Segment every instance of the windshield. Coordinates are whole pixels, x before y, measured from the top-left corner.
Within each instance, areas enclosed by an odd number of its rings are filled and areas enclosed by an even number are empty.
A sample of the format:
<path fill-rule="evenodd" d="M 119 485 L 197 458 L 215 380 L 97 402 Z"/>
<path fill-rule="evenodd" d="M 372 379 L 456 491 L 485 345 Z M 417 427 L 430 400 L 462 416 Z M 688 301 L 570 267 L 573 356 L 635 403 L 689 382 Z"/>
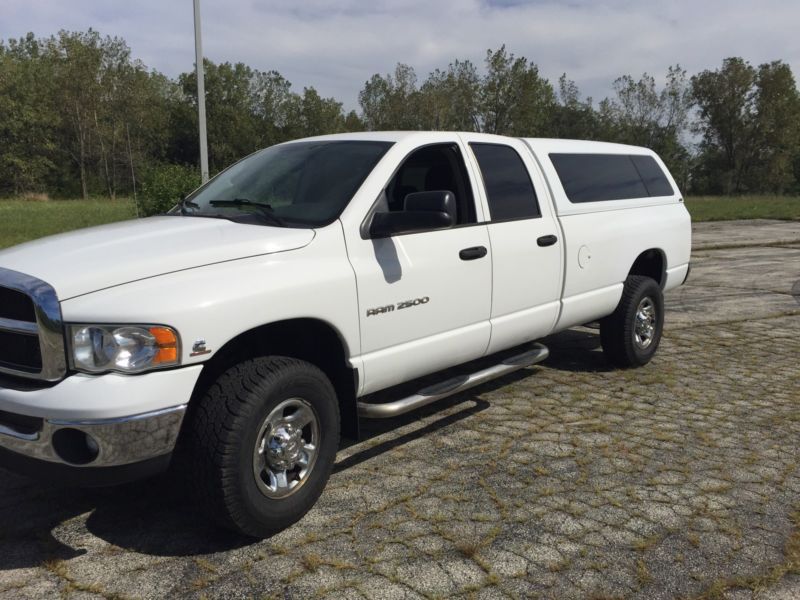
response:
<path fill-rule="evenodd" d="M 242 222 L 291 227 L 319 227 L 330 223 L 338 217 L 370 172 L 392 144 L 388 142 L 360 141 L 311 141 L 278 145 L 260 151 L 232 165 L 169 212 L 189 216 L 225 218 Z"/>

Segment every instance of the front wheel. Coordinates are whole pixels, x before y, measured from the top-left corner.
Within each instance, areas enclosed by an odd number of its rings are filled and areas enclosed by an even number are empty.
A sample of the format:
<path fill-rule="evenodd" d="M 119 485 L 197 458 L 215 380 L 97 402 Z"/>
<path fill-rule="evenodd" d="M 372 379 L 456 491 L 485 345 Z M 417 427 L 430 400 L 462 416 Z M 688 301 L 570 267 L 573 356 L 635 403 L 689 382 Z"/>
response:
<path fill-rule="evenodd" d="M 600 324 L 601 342 L 605 356 L 614 365 L 625 368 L 643 366 L 651 360 L 659 345 L 662 333 L 664 320 L 664 303 L 662 290 L 656 281 L 648 277 L 631 275 L 625 281 L 622 297 L 614 313 L 603 319 Z"/>
<path fill-rule="evenodd" d="M 264 357 L 243 362 L 224 373 L 209 389 L 196 408 L 188 433 L 190 469 L 196 495 L 202 506 L 210 516 L 225 526 L 248 536 L 263 538 L 286 528 L 301 518 L 319 498 L 331 472 L 339 440 L 339 411 L 335 392 L 327 377 L 316 367 L 304 361 L 282 357 Z"/>

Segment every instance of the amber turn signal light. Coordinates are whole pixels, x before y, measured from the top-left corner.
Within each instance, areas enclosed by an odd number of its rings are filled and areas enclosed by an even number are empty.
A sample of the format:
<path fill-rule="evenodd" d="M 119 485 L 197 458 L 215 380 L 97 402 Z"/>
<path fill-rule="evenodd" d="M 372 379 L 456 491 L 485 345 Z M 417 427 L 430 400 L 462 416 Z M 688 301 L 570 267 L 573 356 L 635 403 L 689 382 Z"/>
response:
<path fill-rule="evenodd" d="M 155 338 L 158 349 L 157 353 L 153 360 L 153 364 L 173 363 L 177 361 L 177 338 L 175 332 L 168 328 L 160 327 L 152 327 L 148 330 Z"/>

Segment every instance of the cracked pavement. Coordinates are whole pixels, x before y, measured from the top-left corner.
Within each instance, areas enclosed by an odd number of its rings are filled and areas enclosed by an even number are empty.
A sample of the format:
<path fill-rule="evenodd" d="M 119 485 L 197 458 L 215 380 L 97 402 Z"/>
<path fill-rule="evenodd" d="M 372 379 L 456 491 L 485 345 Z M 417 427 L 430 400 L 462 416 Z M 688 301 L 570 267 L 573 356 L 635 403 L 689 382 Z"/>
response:
<path fill-rule="evenodd" d="M 271 539 L 253 543 L 217 530 L 192 511 L 192 502 L 163 477 L 118 488 L 83 490 L 51 487 L 0 470 L 0 598 L 68 597 L 73 598 L 243 597 L 318 598 L 671 598 L 786 599 L 800 597 L 800 474 L 797 451 L 800 440 L 800 222 L 753 221 L 694 225 L 693 271 L 687 285 L 668 294 L 665 335 L 655 359 L 645 369 L 612 371 L 603 360 L 596 331 L 580 327 L 548 338 L 549 360 L 392 421 L 364 423 L 365 439 L 340 451 L 333 477 L 319 502 L 301 522 Z"/>

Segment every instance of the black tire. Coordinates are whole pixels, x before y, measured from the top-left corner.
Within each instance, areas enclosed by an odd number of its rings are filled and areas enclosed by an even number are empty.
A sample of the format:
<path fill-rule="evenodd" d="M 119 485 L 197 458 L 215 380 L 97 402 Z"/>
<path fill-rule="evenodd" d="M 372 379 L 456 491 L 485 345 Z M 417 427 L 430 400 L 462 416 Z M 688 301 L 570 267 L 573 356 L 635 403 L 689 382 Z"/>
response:
<path fill-rule="evenodd" d="M 196 497 L 202 509 L 223 526 L 245 535 L 258 538 L 267 537 L 288 527 L 303 517 L 319 498 L 329 478 L 339 443 L 339 408 L 335 392 L 330 382 L 321 370 L 307 362 L 285 357 L 263 357 L 243 362 L 226 371 L 209 388 L 193 412 L 186 431 L 186 446 L 187 466 Z M 318 449 L 304 479 L 295 483 L 296 488 L 285 497 L 269 497 L 261 490 L 271 481 L 264 476 L 259 484 L 254 469 L 258 462 L 256 441 L 267 419 L 283 406 L 299 399 L 312 408 L 311 414 L 317 418 Z M 300 478 L 300 474 L 284 471 L 291 477 Z M 307 434 L 303 432 L 301 442 L 305 443 Z"/>
<path fill-rule="evenodd" d="M 648 277 L 631 275 L 625 281 L 622 297 L 615 311 L 600 322 L 601 343 L 607 360 L 616 366 L 624 368 L 644 366 L 652 359 L 660 342 L 664 321 L 664 303 L 662 290 L 656 281 Z M 650 313 L 646 310 L 651 305 L 653 309 L 652 331 L 648 338 L 645 332 L 650 329 L 643 325 L 637 331 L 637 312 L 642 308 L 646 309 L 644 315 Z"/>

